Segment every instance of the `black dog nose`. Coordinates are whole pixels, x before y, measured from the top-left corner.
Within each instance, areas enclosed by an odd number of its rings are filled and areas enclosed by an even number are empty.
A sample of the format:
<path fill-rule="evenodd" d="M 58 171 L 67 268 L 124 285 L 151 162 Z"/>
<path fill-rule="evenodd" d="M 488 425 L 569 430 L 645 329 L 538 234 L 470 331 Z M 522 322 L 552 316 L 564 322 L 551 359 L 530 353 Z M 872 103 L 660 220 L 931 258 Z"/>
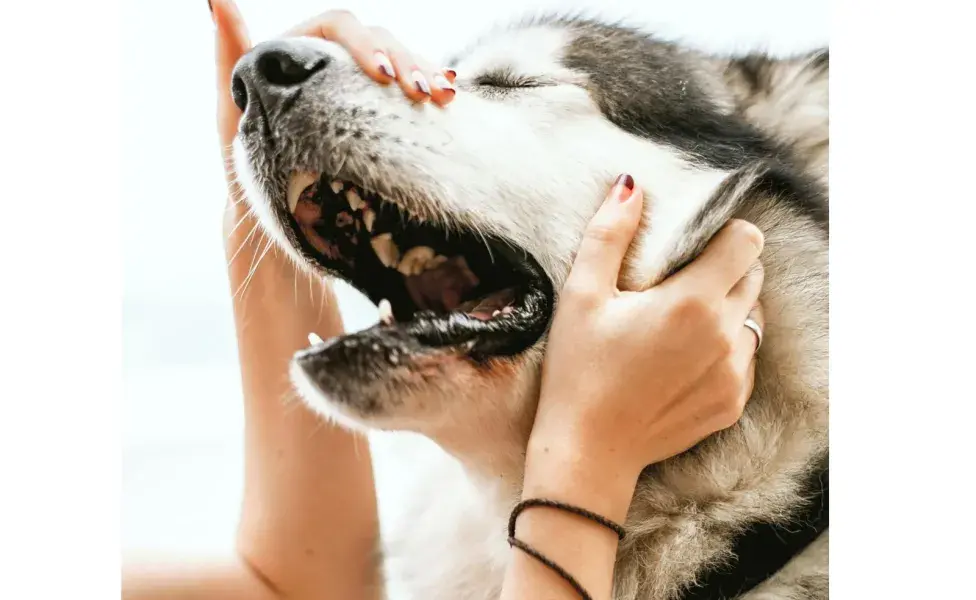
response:
<path fill-rule="evenodd" d="M 270 109 L 285 95 L 323 69 L 329 64 L 331 57 L 323 51 L 311 47 L 306 43 L 296 40 L 277 40 L 260 44 L 239 60 L 232 77 L 232 95 L 235 103 L 242 111 L 246 110 L 249 98 L 253 94 L 259 94 L 266 109 Z"/>

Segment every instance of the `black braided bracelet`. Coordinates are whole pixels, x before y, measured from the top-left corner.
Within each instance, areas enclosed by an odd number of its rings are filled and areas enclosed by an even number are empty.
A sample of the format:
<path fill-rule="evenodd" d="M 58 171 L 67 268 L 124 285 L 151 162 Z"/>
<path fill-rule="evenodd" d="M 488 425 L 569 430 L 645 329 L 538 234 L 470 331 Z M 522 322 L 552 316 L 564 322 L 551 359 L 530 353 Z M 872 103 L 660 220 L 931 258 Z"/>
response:
<path fill-rule="evenodd" d="M 608 519 L 585 509 L 551 500 L 541 498 L 525 500 L 516 505 L 510 516 L 508 530 L 508 542 L 510 546 L 515 547 L 536 559 L 559 575 L 573 587 L 583 600 L 592 600 L 592 596 L 587 592 L 577 580 L 564 569 L 530 546 L 515 537 L 515 530 L 517 518 L 525 509 L 533 507 L 545 507 L 559 509 L 589 519 L 614 531 L 617 535 L 619 540 L 623 540 L 625 536 L 625 531 L 623 527 Z"/>

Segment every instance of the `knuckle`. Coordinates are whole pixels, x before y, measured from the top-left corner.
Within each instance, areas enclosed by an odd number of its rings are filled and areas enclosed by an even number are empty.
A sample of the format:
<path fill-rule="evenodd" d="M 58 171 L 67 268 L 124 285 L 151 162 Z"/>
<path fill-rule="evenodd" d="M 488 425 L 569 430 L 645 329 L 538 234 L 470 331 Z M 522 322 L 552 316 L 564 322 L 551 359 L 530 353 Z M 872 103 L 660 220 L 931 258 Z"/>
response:
<path fill-rule="evenodd" d="M 715 338 L 714 342 L 715 350 L 718 356 L 724 359 L 730 357 L 734 352 L 736 340 L 726 333 L 720 332 Z"/>
<path fill-rule="evenodd" d="M 731 410 L 724 413 L 718 418 L 716 422 L 721 430 L 729 429 L 735 426 L 741 418 L 741 411 L 733 411 Z"/>
<path fill-rule="evenodd" d="M 710 328 L 718 322 L 718 314 L 716 309 L 706 300 L 698 295 L 690 294 L 681 297 L 673 305 L 670 316 L 674 320 L 684 325 Z"/>
<path fill-rule="evenodd" d="M 345 27 L 348 27 L 350 23 L 358 22 L 356 18 L 348 9 L 331 9 L 321 14 L 318 19 L 320 31 L 326 36 L 333 36 Z"/>
<path fill-rule="evenodd" d="M 739 421 L 743 414 L 746 402 L 743 392 L 743 380 L 730 366 L 720 369 L 715 397 L 714 412 L 719 423 L 724 424 L 723 428 L 730 427 Z"/>
<path fill-rule="evenodd" d="M 749 244 L 755 248 L 757 255 L 761 253 L 764 243 L 764 236 L 757 226 L 747 221 L 740 219 L 733 219 L 728 226 L 730 235 L 737 239 Z"/>
<path fill-rule="evenodd" d="M 330 21 L 334 22 L 356 20 L 356 18 L 350 10 L 346 9 L 330 9 L 322 14 L 323 21 Z"/>
<path fill-rule="evenodd" d="M 394 39 L 390 31 L 384 27 L 380 26 L 373 26 L 369 28 L 372 35 L 379 39 L 386 40 L 390 40 Z"/>
<path fill-rule="evenodd" d="M 589 241 L 598 243 L 602 245 L 616 244 L 620 242 L 623 234 L 616 228 L 610 225 L 603 223 L 591 223 L 586 230 L 585 236 Z"/>

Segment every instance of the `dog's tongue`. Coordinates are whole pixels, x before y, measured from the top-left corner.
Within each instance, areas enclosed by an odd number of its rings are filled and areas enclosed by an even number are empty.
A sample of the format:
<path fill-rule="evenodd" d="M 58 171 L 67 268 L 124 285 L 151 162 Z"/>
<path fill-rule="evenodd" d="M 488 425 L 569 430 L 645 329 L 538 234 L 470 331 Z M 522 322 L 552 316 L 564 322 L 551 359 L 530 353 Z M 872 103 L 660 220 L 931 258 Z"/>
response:
<path fill-rule="evenodd" d="M 452 311 L 458 308 L 462 298 L 479 284 L 479 280 L 468 267 L 466 261 L 463 256 L 456 256 L 451 258 L 434 268 L 426 270 L 417 275 L 406 277 L 405 284 L 408 292 L 420 310 L 431 310 Z"/>
<path fill-rule="evenodd" d="M 499 313 L 506 313 L 510 312 L 515 301 L 515 292 L 514 288 L 507 288 L 490 294 L 484 297 L 461 304 L 459 309 L 475 318 L 486 321 L 491 319 Z"/>

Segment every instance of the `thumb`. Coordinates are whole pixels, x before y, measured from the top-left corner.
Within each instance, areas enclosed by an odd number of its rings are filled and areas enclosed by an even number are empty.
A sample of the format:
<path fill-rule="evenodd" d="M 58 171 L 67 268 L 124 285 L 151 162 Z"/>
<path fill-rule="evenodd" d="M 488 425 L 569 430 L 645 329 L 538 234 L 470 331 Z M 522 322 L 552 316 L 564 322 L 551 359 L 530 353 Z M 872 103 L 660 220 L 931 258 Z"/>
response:
<path fill-rule="evenodd" d="M 642 212 L 643 194 L 630 175 L 622 174 L 618 178 L 600 208 L 587 226 L 567 283 L 572 280 L 574 289 L 584 289 L 594 293 L 607 294 L 615 291 L 620 269 L 628 248 L 637 230 Z"/>
<path fill-rule="evenodd" d="M 209 0 L 215 28 L 215 51 L 217 94 L 217 119 L 219 136 L 225 158 L 227 158 L 230 146 L 236 133 L 241 114 L 233 99 L 231 92 L 231 82 L 233 70 L 239 59 L 251 48 L 243 17 L 233 0 Z"/>

